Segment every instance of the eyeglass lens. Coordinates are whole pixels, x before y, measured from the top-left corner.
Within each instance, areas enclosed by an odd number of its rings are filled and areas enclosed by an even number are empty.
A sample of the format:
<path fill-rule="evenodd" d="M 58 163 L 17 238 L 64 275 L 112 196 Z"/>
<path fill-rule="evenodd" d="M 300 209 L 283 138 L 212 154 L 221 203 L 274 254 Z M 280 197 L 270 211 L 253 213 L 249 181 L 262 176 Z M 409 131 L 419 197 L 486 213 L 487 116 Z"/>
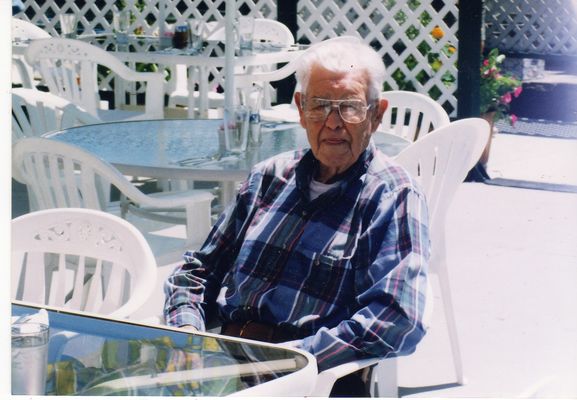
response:
<path fill-rule="evenodd" d="M 359 123 L 365 120 L 367 111 L 370 106 L 366 106 L 364 102 L 360 100 L 334 100 L 314 98 L 305 103 L 305 117 L 310 120 L 315 121 L 324 121 L 334 107 L 337 107 L 340 116 L 346 123 Z"/>

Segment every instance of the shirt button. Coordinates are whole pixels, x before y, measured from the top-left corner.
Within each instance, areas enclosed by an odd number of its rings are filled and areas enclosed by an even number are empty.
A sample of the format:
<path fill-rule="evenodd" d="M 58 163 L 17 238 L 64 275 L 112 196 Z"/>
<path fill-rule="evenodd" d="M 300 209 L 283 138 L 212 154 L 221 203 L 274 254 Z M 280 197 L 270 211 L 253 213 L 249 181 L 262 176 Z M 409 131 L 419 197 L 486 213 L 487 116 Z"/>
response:
<path fill-rule="evenodd" d="M 303 218 L 304 217 L 307 217 L 308 213 L 306 210 L 303 210 L 301 214 Z"/>

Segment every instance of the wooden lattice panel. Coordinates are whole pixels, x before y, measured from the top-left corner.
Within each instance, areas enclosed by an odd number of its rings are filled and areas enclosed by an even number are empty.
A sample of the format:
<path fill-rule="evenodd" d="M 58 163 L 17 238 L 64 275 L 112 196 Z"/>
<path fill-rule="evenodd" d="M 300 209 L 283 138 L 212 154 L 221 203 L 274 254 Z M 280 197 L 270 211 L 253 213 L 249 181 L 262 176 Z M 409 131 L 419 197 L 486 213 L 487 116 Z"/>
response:
<path fill-rule="evenodd" d="M 485 38 L 487 47 L 515 53 L 527 53 L 547 55 L 564 55 L 577 56 L 577 2 L 573 0 L 485 0 Z"/>
<path fill-rule="evenodd" d="M 328 1 L 310 0 L 300 0 L 298 4 L 298 40 L 302 42 L 308 41 L 314 43 L 332 37 L 344 35 L 360 36 L 366 42 L 371 44 L 383 56 L 389 75 L 386 81 L 386 88 L 414 90 L 429 95 L 443 105 L 450 115 L 456 116 L 457 102 L 455 95 L 457 87 L 457 70 L 458 42 L 456 36 L 458 25 L 458 9 L 455 1 L 387 0 L 383 1 L 335 0 Z M 431 33 L 436 26 L 443 34 L 441 38 L 435 38 Z"/>

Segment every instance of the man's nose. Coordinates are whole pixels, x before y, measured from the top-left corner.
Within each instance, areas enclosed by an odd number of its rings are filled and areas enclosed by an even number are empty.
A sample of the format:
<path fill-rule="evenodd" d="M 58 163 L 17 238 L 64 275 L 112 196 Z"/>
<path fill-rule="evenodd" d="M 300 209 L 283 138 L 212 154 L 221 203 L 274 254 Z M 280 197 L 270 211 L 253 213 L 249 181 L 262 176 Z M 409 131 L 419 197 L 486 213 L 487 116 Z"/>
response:
<path fill-rule="evenodd" d="M 338 105 L 332 105 L 331 108 L 327 117 L 326 126 L 332 129 L 335 129 L 342 126 L 344 123 L 340 115 L 339 109 Z"/>

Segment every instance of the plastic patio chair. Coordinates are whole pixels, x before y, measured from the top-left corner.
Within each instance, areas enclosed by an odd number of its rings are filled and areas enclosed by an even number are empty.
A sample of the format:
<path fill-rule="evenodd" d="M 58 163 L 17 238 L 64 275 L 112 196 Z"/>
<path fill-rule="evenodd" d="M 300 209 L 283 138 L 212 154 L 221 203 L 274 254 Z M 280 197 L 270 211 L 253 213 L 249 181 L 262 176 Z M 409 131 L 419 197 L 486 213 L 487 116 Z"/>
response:
<path fill-rule="evenodd" d="M 464 380 L 455 316 L 453 311 L 446 260 L 445 237 L 445 217 L 451 201 L 458 187 L 463 181 L 467 173 L 477 160 L 486 142 L 489 130 L 487 122 L 479 118 L 471 118 L 458 121 L 435 130 L 410 145 L 394 159 L 409 171 L 419 182 L 428 200 L 432 246 L 432 252 L 429 271 L 431 275 L 437 275 L 440 285 L 458 383 L 462 384 Z M 393 358 L 387 359 L 372 358 L 339 365 L 320 373 L 312 396 L 328 397 L 336 379 L 366 367 L 372 367 L 371 376 L 368 380 L 372 393 L 377 397 L 398 397 L 397 380 L 397 360 Z M 429 325 L 432 312 L 432 291 L 429 283 L 423 321 L 425 325 Z"/>
<path fill-rule="evenodd" d="M 383 120 L 377 131 L 382 131 L 394 134 L 412 142 L 422 137 L 431 131 L 440 127 L 450 124 L 450 119 L 447 113 L 441 105 L 431 98 L 421 93 L 406 91 L 386 91 L 381 93 L 381 97 L 388 100 L 389 104 L 383 116 Z"/>
<path fill-rule="evenodd" d="M 164 100 L 162 95 L 164 82 L 163 74 L 154 72 L 137 72 L 126 66 L 111 53 L 96 46 L 75 39 L 52 38 L 32 41 L 26 50 L 25 58 L 41 75 L 50 92 L 65 98 L 82 107 L 91 114 L 105 121 L 164 118 Z M 97 75 L 99 67 L 108 69 L 113 74 L 114 96 L 115 109 L 109 110 L 100 100 Z M 139 107 L 136 103 L 136 90 L 143 91 L 145 99 L 144 110 L 137 111 Z M 132 100 L 126 101 L 127 97 Z"/>
<path fill-rule="evenodd" d="M 135 223 L 143 231 L 155 254 L 159 264 L 180 260 L 184 251 L 200 245 L 206 238 L 211 227 L 211 201 L 214 196 L 207 191 L 199 190 L 145 194 L 137 188 L 111 164 L 78 147 L 54 139 L 38 138 L 25 138 L 15 143 L 12 151 L 14 178 L 27 186 L 31 210 L 70 207 L 95 209 L 115 213 Z M 185 226 L 184 234 L 180 233 L 180 237 L 171 236 L 165 230 L 178 226 Z M 120 193 L 120 199 L 117 203 L 110 200 L 113 187 Z M 159 232 L 159 223 L 162 223 L 163 231 Z"/>
<path fill-rule="evenodd" d="M 293 45 L 295 41 L 294 37 L 286 25 L 276 20 L 264 18 L 255 18 L 253 38 L 254 42 L 268 42 L 288 46 Z M 188 106 L 188 93 L 186 67 L 182 66 L 174 66 L 175 78 L 172 89 L 169 94 L 169 107 L 184 106 Z M 222 108 L 224 105 L 224 94 L 213 91 L 208 92 L 209 108 Z M 225 41 L 225 31 L 223 23 L 209 29 L 211 32 L 207 39 L 211 41 Z M 249 71 L 237 70 L 236 73 L 251 74 L 258 71 L 269 71 L 271 66 L 263 65 Z M 271 94 L 274 89 L 269 86 L 265 86 L 263 93 L 266 101 L 270 102 Z M 198 92 L 194 92 L 194 96 L 198 97 Z"/>
<path fill-rule="evenodd" d="M 15 141 L 27 137 L 38 137 L 48 132 L 86 124 L 94 124 L 103 122 L 86 111 L 72 103 L 68 100 L 48 92 L 43 92 L 35 89 L 21 88 L 12 89 L 12 140 Z"/>
<path fill-rule="evenodd" d="M 425 194 L 428 202 L 430 225 L 430 233 L 432 249 L 429 271 L 430 275 L 436 275 L 439 283 L 456 375 L 458 384 L 464 384 L 464 376 L 456 322 L 451 295 L 450 284 L 450 275 L 447 263 L 445 237 L 446 215 L 455 194 L 459 186 L 464 180 L 469 170 L 474 166 L 483 150 L 489 136 L 489 124 L 481 118 L 469 118 L 456 121 L 433 131 L 404 149 L 395 159 L 398 163 L 404 167 L 416 178 Z M 432 294 L 427 294 L 427 299 L 430 303 L 433 298 Z"/>
<path fill-rule="evenodd" d="M 46 39 L 51 37 L 50 34 L 34 24 L 18 18 L 13 17 L 11 26 L 12 38 L 12 42 L 25 42 L 37 39 Z M 13 54 L 12 55 L 12 85 L 28 88 L 33 88 L 35 80 L 40 78 L 34 75 L 32 67 L 28 64 L 22 55 Z"/>
<path fill-rule="evenodd" d="M 142 306 L 154 288 L 156 277 L 156 264 L 152 251 L 143 236 L 133 225 L 118 217 L 98 210 L 71 208 L 60 208 L 33 212 L 16 218 L 12 222 L 11 290 L 13 299 L 76 310 L 103 314 L 124 319 Z"/>

